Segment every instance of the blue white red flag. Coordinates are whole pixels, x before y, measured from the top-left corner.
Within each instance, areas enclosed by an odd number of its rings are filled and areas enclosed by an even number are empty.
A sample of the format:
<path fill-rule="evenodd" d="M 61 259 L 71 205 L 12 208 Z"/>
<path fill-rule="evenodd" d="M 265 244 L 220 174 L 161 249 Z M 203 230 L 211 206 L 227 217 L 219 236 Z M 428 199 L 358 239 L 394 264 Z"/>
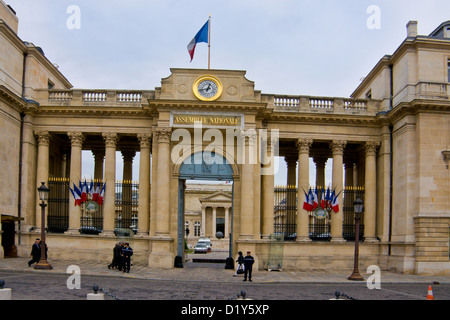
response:
<path fill-rule="evenodd" d="M 198 32 L 188 45 L 187 48 L 192 61 L 194 56 L 195 50 L 197 43 L 203 42 L 208 43 L 209 41 L 209 19 Z"/>

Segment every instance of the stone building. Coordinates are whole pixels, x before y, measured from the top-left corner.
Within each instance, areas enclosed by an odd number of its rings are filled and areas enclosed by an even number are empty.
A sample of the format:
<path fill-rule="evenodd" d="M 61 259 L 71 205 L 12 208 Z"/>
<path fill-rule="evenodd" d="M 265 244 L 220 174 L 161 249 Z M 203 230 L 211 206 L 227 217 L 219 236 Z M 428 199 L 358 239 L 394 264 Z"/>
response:
<path fill-rule="evenodd" d="M 382 57 L 349 98 L 267 94 L 258 91 L 254 82 L 245 77 L 245 70 L 173 69 L 157 88 L 146 90 L 73 89 L 71 83 L 46 57 L 42 49 L 20 39 L 17 33 L 18 21 L 13 10 L 0 1 L 0 167 L 5 181 L 0 200 L 2 235 L 1 256 L 28 256 L 30 246 L 41 228 L 40 211 L 37 187 L 44 181 L 51 189 L 46 224 L 50 258 L 87 259 L 109 261 L 112 248 L 118 237 L 127 237 L 135 252 L 135 262 L 163 268 L 173 268 L 177 256 L 183 255 L 186 218 L 193 212 L 186 212 L 186 180 L 230 181 L 231 193 L 205 195 L 196 210 L 204 211 L 199 232 L 212 235 L 217 228 L 229 229 L 230 256 L 235 257 L 238 251 L 252 250 L 260 269 L 268 266 L 273 234 L 283 234 L 283 269 L 352 268 L 354 247 L 353 199 L 357 196 L 364 200 L 360 254 L 361 271 L 371 265 L 378 265 L 384 270 L 421 274 L 428 273 L 449 274 L 450 178 L 448 164 L 450 157 L 450 112 L 449 94 L 450 72 L 450 21 L 445 22 L 428 36 L 418 35 L 416 22 L 409 22 L 405 39 L 393 54 Z M 309 171 L 315 169 L 319 186 L 327 159 L 332 159 L 332 187 L 336 192 L 340 210 L 327 212 L 325 223 L 318 213 L 303 209 L 304 195 L 310 188 Z M 74 205 L 69 188 L 81 181 L 81 151 L 91 151 L 95 158 L 95 186 L 105 186 L 104 203 L 94 210 Z M 288 183 L 293 191 L 279 201 L 274 185 L 273 156 L 285 157 L 288 169 Z M 117 150 L 121 152 L 124 165 L 124 182 L 117 187 L 115 167 Z M 139 153 L 139 184 L 131 183 L 131 162 Z M 278 214 L 285 198 L 286 219 L 274 220 L 274 212 Z M 207 222 L 215 215 L 220 224 Z M 314 159 L 314 168 L 309 167 L 309 158 Z"/>

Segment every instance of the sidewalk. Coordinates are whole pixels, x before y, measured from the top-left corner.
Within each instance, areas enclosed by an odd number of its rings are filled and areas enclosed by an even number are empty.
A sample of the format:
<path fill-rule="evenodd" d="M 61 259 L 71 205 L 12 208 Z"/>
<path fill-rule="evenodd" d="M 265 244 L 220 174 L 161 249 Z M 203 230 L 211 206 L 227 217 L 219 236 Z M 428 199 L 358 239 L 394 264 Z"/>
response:
<path fill-rule="evenodd" d="M 234 277 L 235 270 L 225 269 L 223 264 L 200 263 L 186 262 L 184 268 L 162 269 L 152 268 L 147 266 L 137 265 L 132 265 L 130 273 L 124 273 L 117 270 L 108 270 L 107 263 L 103 263 L 92 261 L 82 261 L 54 260 L 49 258 L 48 262 L 53 266 L 53 270 L 36 270 L 32 267 L 28 267 L 29 258 L 6 258 L 0 260 L 0 272 L 9 271 L 30 273 L 31 272 L 38 273 L 71 274 L 67 269 L 70 265 L 75 265 L 79 267 L 82 275 L 144 279 L 182 281 L 215 282 L 219 281 L 232 283 L 242 281 L 242 276 Z M 345 270 L 337 272 L 324 270 L 302 271 L 289 270 L 275 271 L 260 270 L 253 272 L 253 283 L 355 283 L 346 279 L 352 272 L 352 270 Z M 382 283 L 426 283 L 430 284 L 437 283 L 443 284 L 450 283 L 450 276 L 416 275 L 409 275 L 401 274 L 385 271 L 381 271 L 381 279 Z M 366 274 L 364 269 L 359 271 L 366 281 L 371 274 Z"/>

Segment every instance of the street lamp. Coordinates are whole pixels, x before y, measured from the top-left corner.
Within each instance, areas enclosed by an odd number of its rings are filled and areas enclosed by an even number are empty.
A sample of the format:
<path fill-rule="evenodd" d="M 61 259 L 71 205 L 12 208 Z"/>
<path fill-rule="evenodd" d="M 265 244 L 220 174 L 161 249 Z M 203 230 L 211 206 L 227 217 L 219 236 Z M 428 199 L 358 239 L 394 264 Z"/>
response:
<path fill-rule="evenodd" d="M 354 267 L 353 272 L 348 278 L 348 280 L 359 281 L 364 281 L 363 277 L 360 275 L 359 270 L 359 229 L 361 214 L 363 210 L 363 201 L 358 197 L 354 202 L 354 206 L 355 226 L 355 242 L 354 263 Z"/>
<path fill-rule="evenodd" d="M 47 206 L 46 202 L 48 199 L 48 195 L 50 190 L 46 187 L 44 182 L 40 182 L 43 184 L 38 188 L 39 198 L 41 201 L 40 205 L 41 207 L 41 244 L 40 242 L 41 248 L 41 257 L 39 261 L 34 267 L 34 269 L 52 269 L 52 267 L 47 261 L 46 253 L 45 234 L 45 207 Z"/>

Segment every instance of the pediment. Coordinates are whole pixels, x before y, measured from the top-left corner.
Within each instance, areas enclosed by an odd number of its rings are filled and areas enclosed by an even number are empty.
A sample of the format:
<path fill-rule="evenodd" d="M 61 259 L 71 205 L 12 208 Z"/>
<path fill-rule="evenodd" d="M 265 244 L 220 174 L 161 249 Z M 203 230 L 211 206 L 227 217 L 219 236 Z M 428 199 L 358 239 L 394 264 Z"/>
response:
<path fill-rule="evenodd" d="M 232 200 L 232 196 L 224 192 L 217 192 L 209 196 L 199 199 L 199 201 L 203 204 L 208 203 L 227 202 L 231 202 Z"/>

